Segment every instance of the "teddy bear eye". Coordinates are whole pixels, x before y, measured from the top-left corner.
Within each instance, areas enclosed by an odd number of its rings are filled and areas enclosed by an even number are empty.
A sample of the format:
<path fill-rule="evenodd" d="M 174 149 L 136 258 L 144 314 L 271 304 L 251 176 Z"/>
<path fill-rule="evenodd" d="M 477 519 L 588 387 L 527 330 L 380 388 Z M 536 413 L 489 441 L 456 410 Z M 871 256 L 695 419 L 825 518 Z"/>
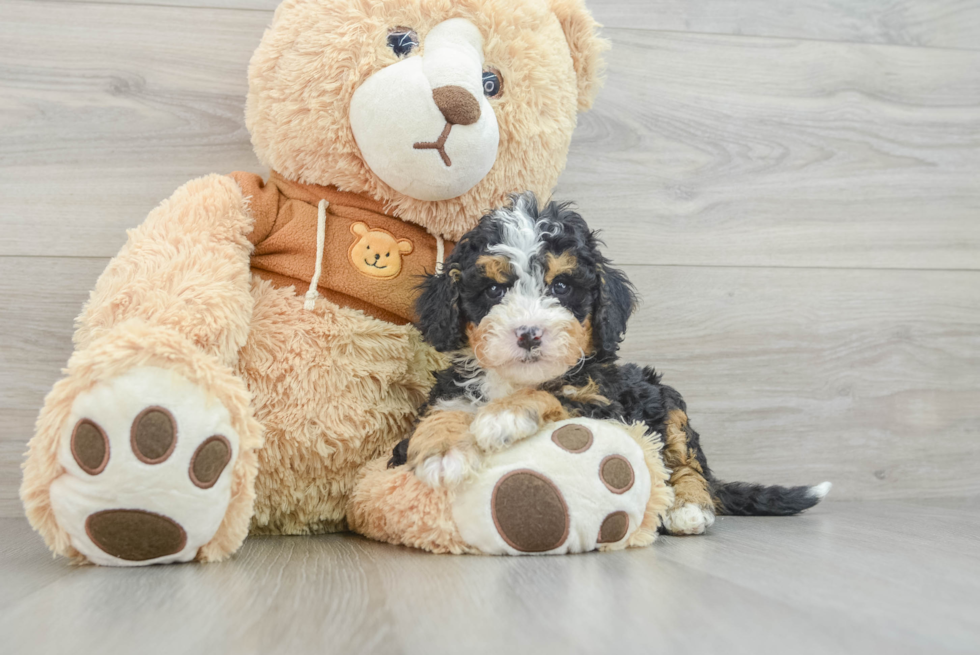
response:
<path fill-rule="evenodd" d="M 411 52 L 417 48 L 419 44 L 419 40 L 417 32 L 407 27 L 395 27 L 390 30 L 387 39 L 387 45 L 391 48 L 395 55 L 401 58 L 408 56 Z"/>
<path fill-rule="evenodd" d="M 499 71 L 492 67 L 487 67 L 482 74 L 482 82 L 484 93 L 488 98 L 497 98 L 502 94 L 503 86 L 503 80 Z"/>

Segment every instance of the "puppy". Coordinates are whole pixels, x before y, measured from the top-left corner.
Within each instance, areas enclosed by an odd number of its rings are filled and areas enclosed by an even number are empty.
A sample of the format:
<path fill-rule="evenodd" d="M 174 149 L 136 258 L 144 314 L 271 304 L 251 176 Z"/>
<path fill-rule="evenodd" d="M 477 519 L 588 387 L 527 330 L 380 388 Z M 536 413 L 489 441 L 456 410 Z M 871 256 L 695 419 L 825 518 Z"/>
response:
<path fill-rule="evenodd" d="M 715 514 L 752 515 L 792 515 L 813 506 L 825 496 L 831 484 L 791 487 L 722 482 L 713 477 L 680 393 L 662 383 L 653 368 L 618 363 L 617 352 L 636 301 L 633 285 L 599 251 L 600 242 L 581 217 L 566 204 L 549 203 L 540 209 L 532 193 L 515 196 L 509 206 L 485 216 L 477 227 L 459 240 L 442 273 L 425 278 L 417 304 L 420 331 L 439 351 L 452 353 L 452 366 L 438 373 L 428 403 L 412 436 L 396 446 L 388 466 L 409 465 L 420 479 L 433 486 L 459 484 L 478 466 L 481 452 L 493 452 L 536 433 L 544 423 L 575 416 L 643 423 L 664 439 L 663 455 L 677 500 L 664 521 L 666 531 L 676 534 L 700 534 L 713 523 Z"/>

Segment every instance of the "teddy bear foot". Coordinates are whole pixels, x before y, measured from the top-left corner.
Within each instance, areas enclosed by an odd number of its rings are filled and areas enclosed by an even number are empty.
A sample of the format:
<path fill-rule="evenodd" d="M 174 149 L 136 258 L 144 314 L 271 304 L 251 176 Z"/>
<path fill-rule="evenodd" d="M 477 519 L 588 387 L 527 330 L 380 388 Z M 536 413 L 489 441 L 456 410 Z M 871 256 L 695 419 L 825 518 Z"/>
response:
<path fill-rule="evenodd" d="M 642 427 L 630 428 L 618 423 L 579 418 L 547 425 L 537 434 L 487 458 L 480 475 L 459 490 L 453 504 L 453 517 L 463 540 L 487 554 L 558 554 L 625 548 L 637 530 L 666 509 L 672 499 L 664 484 L 666 475 L 658 459 L 641 445 L 644 440 Z"/>
<path fill-rule="evenodd" d="M 98 384 L 76 398 L 58 445 L 58 459 L 66 472 L 52 483 L 50 494 L 56 521 L 69 535 L 72 546 L 88 560 L 99 565 L 129 566 L 190 561 L 196 557 L 199 549 L 214 537 L 227 511 L 231 497 L 231 472 L 239 450 L 239 436 L 233 428 L 228 410 L 189 381 L 173 372 L 154 367 L 140 367 Z"/>
<path fill-rule="evenodd" d="M 703 534 L 707 528 L 712 526 L 715 520 L 715 514 L 711 509 L 705 508 L 693 503 L 685 503 L 670 509 L 663 518 L 663 526 L 670 535 L 692 535 Z"/>

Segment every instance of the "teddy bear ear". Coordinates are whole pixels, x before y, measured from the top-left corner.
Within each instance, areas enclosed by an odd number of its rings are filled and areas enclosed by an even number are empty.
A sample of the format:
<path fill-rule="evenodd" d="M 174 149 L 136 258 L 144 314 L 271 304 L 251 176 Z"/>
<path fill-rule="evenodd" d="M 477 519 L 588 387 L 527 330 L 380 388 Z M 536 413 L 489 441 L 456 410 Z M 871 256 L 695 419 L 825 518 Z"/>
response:
<path fill-rule="evenodd" d="M 414 249 L 413 243 L 409 240 L 406 239 L 402 239 L 397 242 L 399 253 L 406 255 L 412 253 Z"/>
<path fill-rule="evenodd" d="M 582 0 L 549 0 L 552 9 L 560 23 L 571 51 L 574 69 L 577 77 L 578 93 L 578 110 L 584 111 L 590 108 L 597 93 L 603 82 L 604 62 L 601 55 L 611 47 L 609 41 L 600 37 L 598 33 L 599 24 L 595 21 Z"/>
<path fill-rule="evenodd" d="M 369 232 L 368 227 L 365 223 L 359 222 L 354 222 L 350 227 L 351 233 L 357 236 L 361 237 L 365 236 Z"/>

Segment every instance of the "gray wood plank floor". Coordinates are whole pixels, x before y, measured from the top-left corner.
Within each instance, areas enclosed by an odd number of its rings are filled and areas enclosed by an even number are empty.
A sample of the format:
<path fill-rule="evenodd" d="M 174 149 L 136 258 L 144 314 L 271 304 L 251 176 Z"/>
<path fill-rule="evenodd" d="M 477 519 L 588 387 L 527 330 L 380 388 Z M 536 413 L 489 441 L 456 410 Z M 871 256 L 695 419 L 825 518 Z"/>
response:
<path fill-rule="evenodd" d="M 51 559 L 20 515 L 18 468 L 37 410 L 71 351 L 71 323 L 99 273 L 144 215 L 183 182 L 209 172 L 264 171 L 254 158 L 243 121 L 247 63 L 278 0 L 2 0 L 0 9 L 0 400 L 0 653 L 610 652 L 623 653 L 923 653 L 980 651 L 980 150 L 980 2 L 970 0 L 590 0 L 612 43 L 607 85 L 578 127 L 558 196 L 577 201 L 645 298 L 628 334 L 625 357 L 657 366 L 685 395 L 714 469 L 728 479 L 836 483 L 830 502 L 791 520 L 722 518 L 704 538 L 667 538 L 641 551 L 547 559 L 436 557 L 344 535 L 310 538 L 254 538 L 226 564 L 126 570 L 79 568 Z"/>
<path fill-rule="evenodd" d="M 5 653 L 263 653 L 659 653 L 915 653 L 976 652 L 980 645 L 980 502 L 963 500 L 923 502 L 872 501 L 827 503 L 802 516 L 787 518 L 721 518 L 708 537 L 664 538 L 649 548 L 616 553 L 547 558 L 499 558 L 468 556 L 435 556 L 345 535 L 249 539 L 237 557 L 220 564 L 129 569 L 78 568 L 49 558 L 22 519 L 0 519 L 0 629 Z"/>

